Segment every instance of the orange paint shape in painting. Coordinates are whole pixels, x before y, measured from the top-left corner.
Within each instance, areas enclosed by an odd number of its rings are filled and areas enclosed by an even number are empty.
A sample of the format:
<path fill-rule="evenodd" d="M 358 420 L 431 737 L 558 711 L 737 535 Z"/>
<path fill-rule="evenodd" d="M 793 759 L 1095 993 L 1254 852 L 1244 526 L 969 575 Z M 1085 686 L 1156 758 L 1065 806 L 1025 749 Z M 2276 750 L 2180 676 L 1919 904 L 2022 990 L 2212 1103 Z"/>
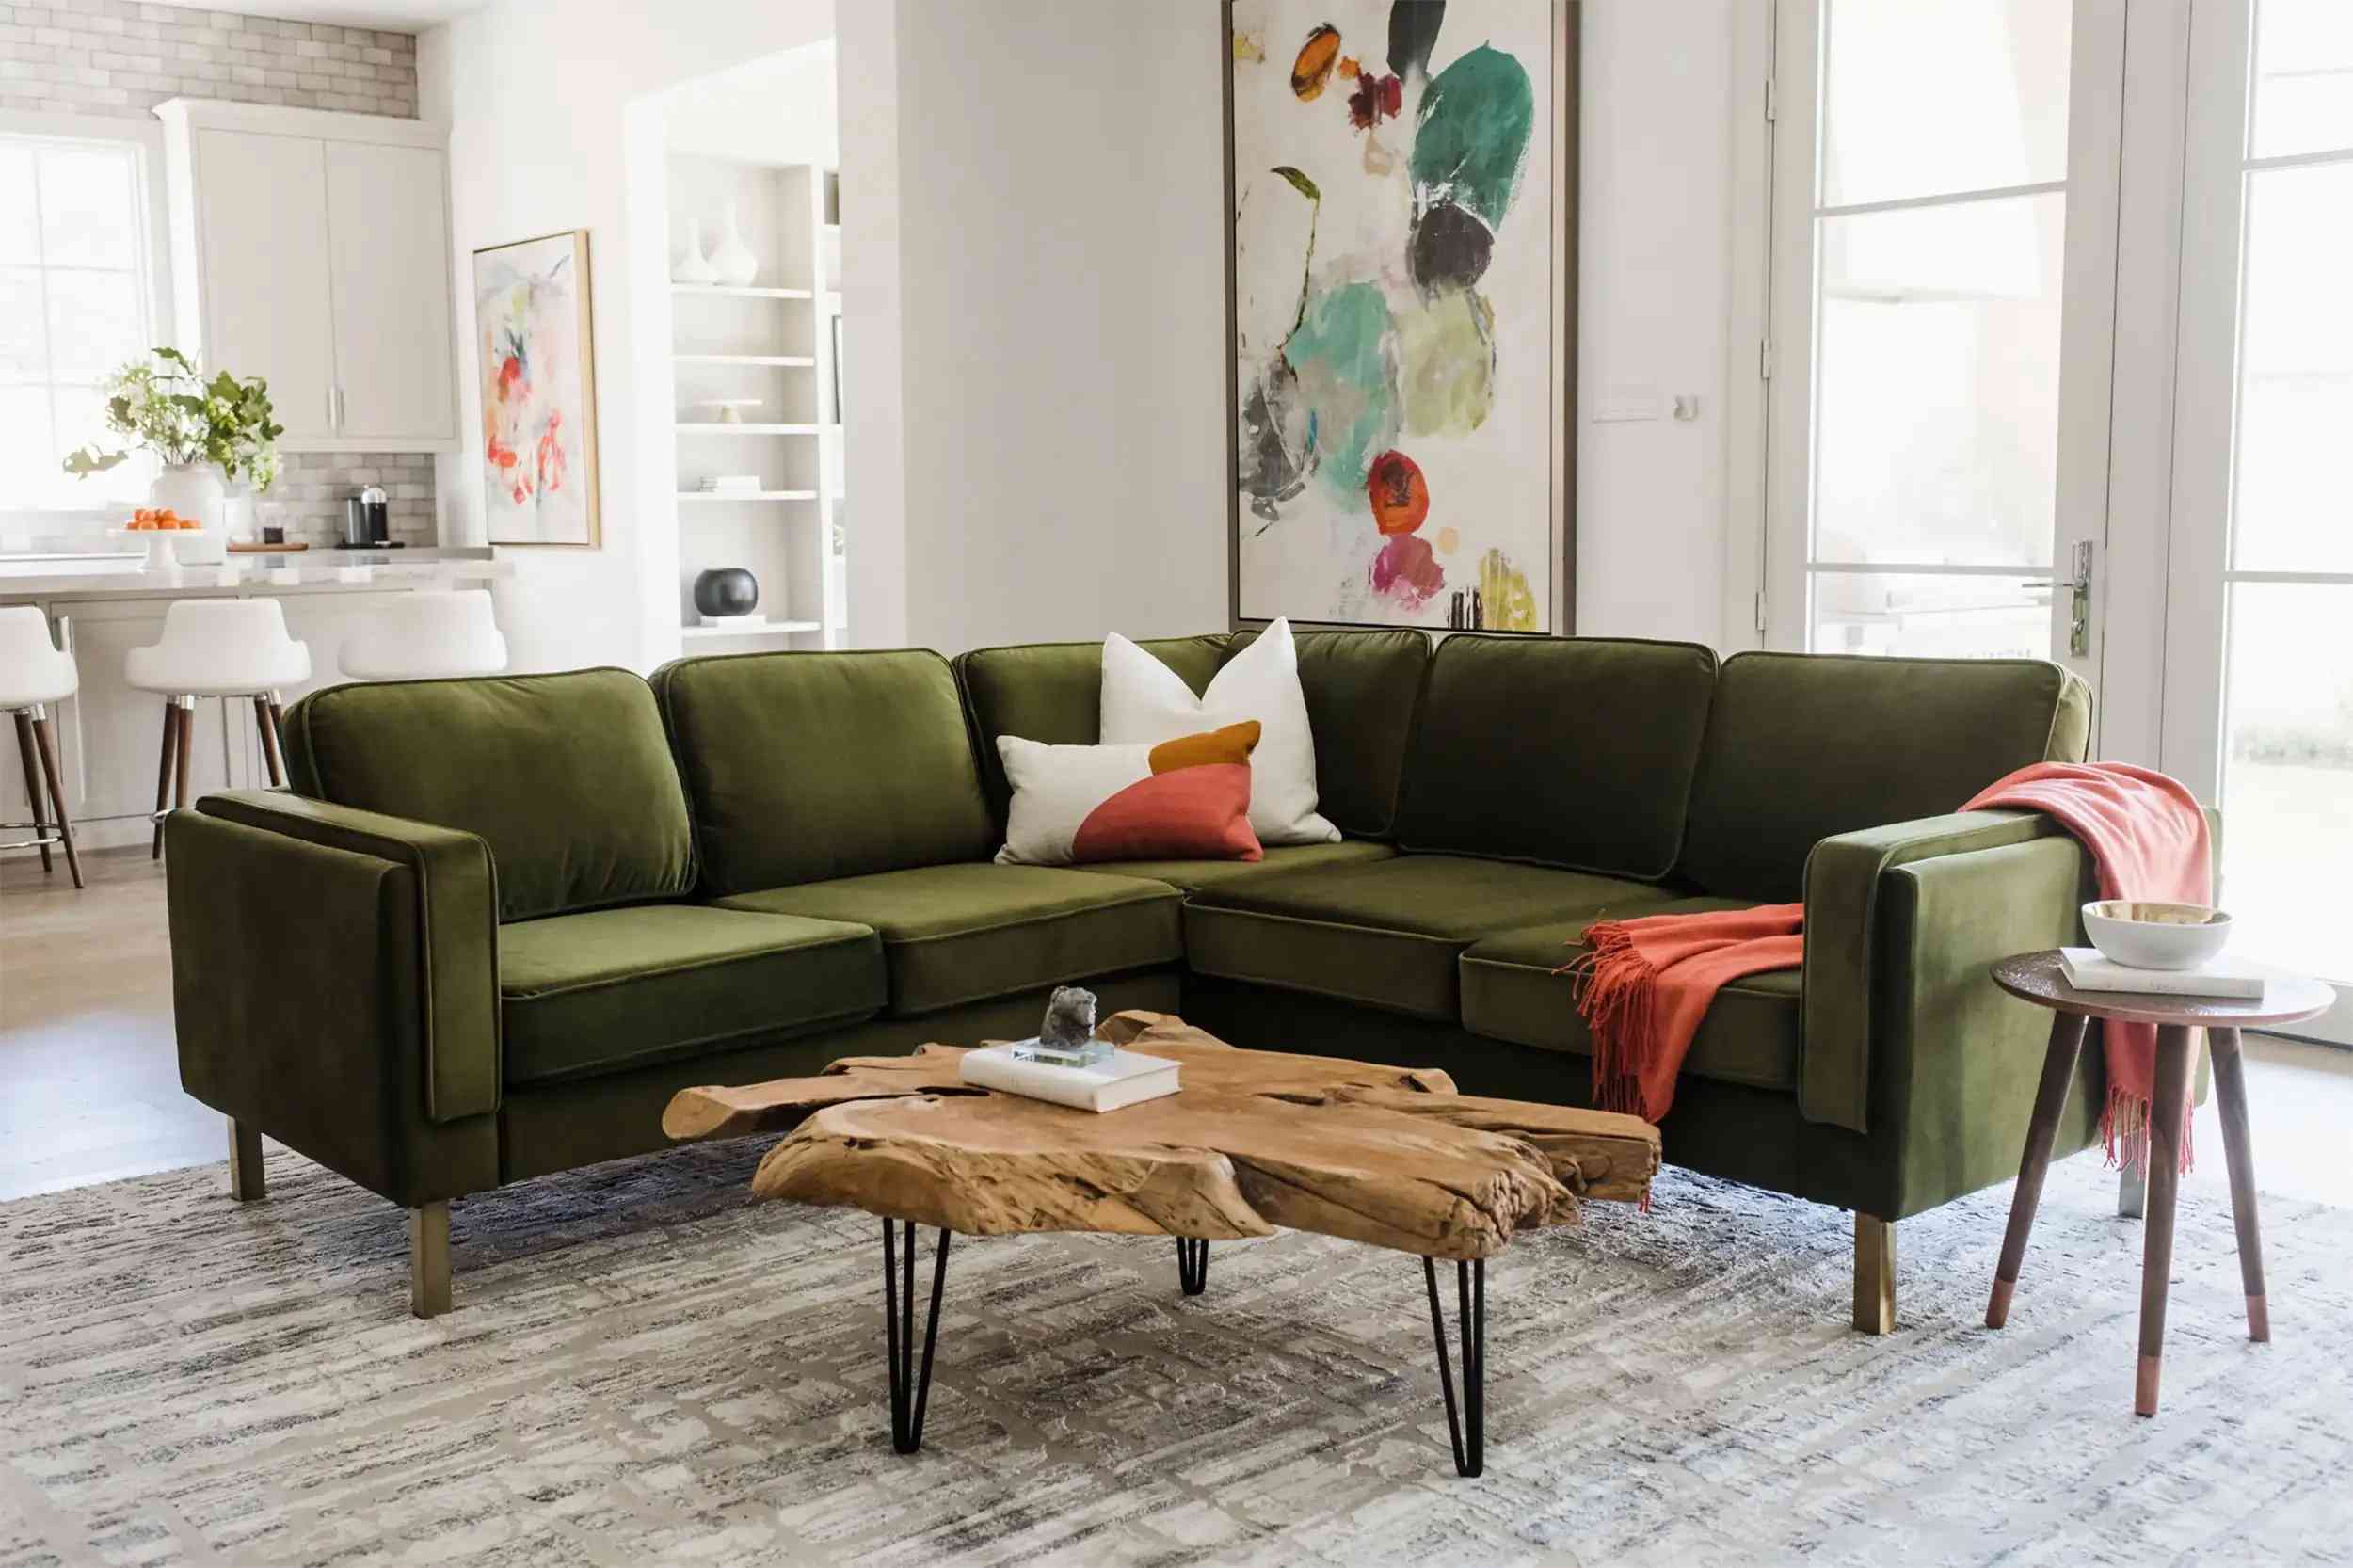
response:
<path fill-rule="evenodd" d="M 1417 463 L 1399 451 L 1385 452 L 1372 463 L 1366 485 L 1378 531 L 1386 536 L 1409 534 L 1418 529 L 1426 520 L 1431 503 L 1426 478 Z"/>
<path fill-rule="evenodd" d="M 1311 102 L 1321 94 L 1336 68 L 1341 41 L 1339 32 L 1328 23 L 1312 29 L 1296 57 L 1290 78 L 1291 90 L 1301 102 Z"/>

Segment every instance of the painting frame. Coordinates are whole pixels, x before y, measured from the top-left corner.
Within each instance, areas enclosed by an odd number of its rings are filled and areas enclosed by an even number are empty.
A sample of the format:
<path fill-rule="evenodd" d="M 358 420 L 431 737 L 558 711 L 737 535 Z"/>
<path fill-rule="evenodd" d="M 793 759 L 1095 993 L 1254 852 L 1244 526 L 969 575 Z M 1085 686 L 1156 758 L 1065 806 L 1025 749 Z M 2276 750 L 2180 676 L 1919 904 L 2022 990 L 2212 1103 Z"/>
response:
<path fill-rule="evenodd" d="M 1543 575 L 1549 597 L 1547 625 L 1535 632 L 1497 631 L 1494 634 L 1566 637 L 1577 634 L 1577 464 L 1579 256 L 1579 173 L 1581 91 L 1581 0 L 1548 0 L 1551 56 L 1547 64 L 1552 110 L 1545 132 L 1551 152 L 1546 234 L 1550 246 L 1549 356 L 1545 380 L 1551 402 L 1546 456 L 1549 472 L 1547 511 L 1548 558 Z M 1264 628 L 1270 616 L 1243 615 L 1243 487 L 1238 350 L 1241 344 L 1239 268 L 1236 0 L 1221 0 L 1217 41 L 1223 88 L 1225 338 L 1220 349 L 1225 403 L 1228 622 L 1234 630 Z M 1299 628 L 1388 630 L 1412 623 L 1330 618 L 1282 612 Z M 1439 636 L 1458 628 L 1439 626 L 1428 628 Z M 1507 6 L 1525 0 L 1487 0 Z"/>
<path fill-rule="evenodd" d="M 504 510 L 490 496 L 493 484 L 488 439 L 480 457 L 485 501 L 485 540 L 501 548 L 601 549 L 600 487 L 593 311 L 594 279 L 588 229 L 581 228 L 538 234 L 472 249 L 476 386 L 487 408 L 490 396 L 490 368 L 484 351 L 482 307 L 486 290 L 486 260 L 528 248 L 569 242 L 568 259 L 577 280 L 570 324 L 578 377 L 579 472 L 582 477 L 584 524 L 581 537 L 501 536 L 500 526 Z"/>

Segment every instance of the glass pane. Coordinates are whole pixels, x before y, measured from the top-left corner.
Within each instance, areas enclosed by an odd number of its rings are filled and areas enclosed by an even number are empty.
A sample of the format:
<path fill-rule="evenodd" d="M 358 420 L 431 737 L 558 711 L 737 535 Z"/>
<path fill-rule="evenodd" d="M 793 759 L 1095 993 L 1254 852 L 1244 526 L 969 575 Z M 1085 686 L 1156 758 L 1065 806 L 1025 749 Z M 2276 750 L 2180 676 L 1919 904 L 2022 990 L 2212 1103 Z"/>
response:
<path fill-rule="evenodd" d="M 2064 196 L 2055 194 L 1820 219 L 1813 559 L 1849 563 L 2046 566 L 2051 559 L 2057 456 Z"/>
<path fill-rule="evenodd" d="M 0 504 L 26 507 L 74 504 L 58 494 L 61 474 L 52 431 L 48 392 L 42 387 L 0 386 Z"/>
<path fill-rule="evenodd" d="M 33 264 L 39 262 L 33 154 L 30 147 L 21 143 L 13 145 L 0 144 L 0 264 Z"/>
<path fill-rule="evenodd" d="M 136 275 L 130 273 L 50 269 L 46 273 L 49 301 L 52 374 L 58 381 L 98 382 L 141 353 L 145 334 Z"/>
<path fill-rule="evenodd" d="M 1933 657 L 2006 657 L 2050 658 L 2050 587 L 2025 585 L 2029 579 L 1975 575 L 1813 573 L 1813 648 L 1815 651 Z"/>
<path fill-rule="evenodd" d="M 2353 164 L 2259 171 L 2247 177 L 2247 254 L 2234 526 L 2234 566 L 2249 570 L 2353 571 L 2353 458 L 2347 438 L 2353 434 Z"/>
<path fill-rule="evenodd" d="M 46 357 L 40 272 L 33 267 L 0 267 L 0 384 L 40 380 L 45 376 Z"/>
<path fill-rule="evenodd" d="M 138 261 L 138 217 L 132 154 L 125 149 L 43 149 L 40 153 L 40 188 L 44 264 L 53 266 L 99 266 L 133 269 Z"/>
<path fill-rule="evenodd" d="M 2239 584 L 2232 588 L 2223 788 L 2224 904 L 2234 916 L 2233 948 L 2249 955 L 2337 980 L 2353 981 L 2353 924 L 2342 916 L 2343 890 L 2353 884 L 2353 664 L 2338 655 L 2353 616 L 2353 585 Z"/>
<path fill-rule="evenodd" d="M 2341 0 L 2262 0 L 2255 20 L 2251 153 L 2264 158 L 2353 146 L 2353 8 Z"/>
<path fill-rule="evenodd" d="M 2056 182 L 2065 179 L 2072 6 L 2055 0 L 1826 0 L 1822 56 L 1820 205 L 1834 206 Z"/>

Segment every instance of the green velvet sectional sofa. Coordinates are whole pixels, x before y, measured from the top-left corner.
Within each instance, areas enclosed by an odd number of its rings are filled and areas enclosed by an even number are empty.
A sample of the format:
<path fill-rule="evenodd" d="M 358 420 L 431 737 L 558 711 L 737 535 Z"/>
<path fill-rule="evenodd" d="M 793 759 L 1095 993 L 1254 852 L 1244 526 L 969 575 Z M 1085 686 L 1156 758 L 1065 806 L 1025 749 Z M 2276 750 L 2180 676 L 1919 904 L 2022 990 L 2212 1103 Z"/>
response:
<path fill-rule="evenodd" d="M 1698 1037 L 1662 1135 L 1671 1162 L 1856 1212 L 1858 1326 L 1891 1326 L 1894 1222 L 2013 1174 L 2048 1023 L 1986 980 L 1992 959 L 2073 939 L 2089 868 L 2078 846 L 2036 815 L 1953 808 L 2015 766 L 2085 754 L 2090 710 L 2086 687 L 2054 664 L 1714 653 L 1693 644 L 1367 632 L 1298 636 L 1322 805 L 1344 841 L 1270 850 L 1261 863 L 1134 863 L 1065 870 L 994 865 L 1006 798 L 993 739 L 1096 740 L 1098 646 L 687 658 L 645 680 L 622 670 L 333 687 L 295 705 L 283 728 L 292 791 L 218 792 L 167 824 L 177 1027 L 184 1087 L 232 1120 L 238 1194 L 259 1196 L 258 1136 L 268 1135 L 411 1211 L 416 1311 L 447 1306 L 447 1203 L 503 1184 L 664 1146 L 659 1114 L 680 1087 L 814 1072 L 834 1057 L 1032 1032 L 1051 986 L 1083 981 L 1106 1006 L 1174 1010 L 1238 1044 L 1445 1067 L 1465 1091 L 1586 1104 L 1589 1047 L 1560 968 L 1596 918 L 1804 899 L 1804 970 L 1757 975 L 1723 991 Z M 1198 691 L 1251 634 L 1241 632 L 1145 644 Z M 2088 1051 L 2057 1140 L 2063 1153 L 2095 1141 L 2103 1057 Z"/>

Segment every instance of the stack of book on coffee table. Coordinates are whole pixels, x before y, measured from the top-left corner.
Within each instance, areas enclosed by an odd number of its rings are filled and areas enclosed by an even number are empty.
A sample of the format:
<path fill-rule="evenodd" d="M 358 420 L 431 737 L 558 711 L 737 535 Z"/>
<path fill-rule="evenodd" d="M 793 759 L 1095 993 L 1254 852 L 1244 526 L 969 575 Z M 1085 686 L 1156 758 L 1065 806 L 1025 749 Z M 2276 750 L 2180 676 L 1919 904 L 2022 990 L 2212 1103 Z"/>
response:
<path fill-rule="evenodd" d="M 2068 984 L 2076 990 L 2174 997 L 2246 1000 L 2262 1000 L 2270 982 L 2286 977 L 2289 972 L 2253 960 L 2225 953 L 2185 969 L 2160 969 L 2121 965 L 2090 947 L 2060 949 L 2061 969 Z"/>

